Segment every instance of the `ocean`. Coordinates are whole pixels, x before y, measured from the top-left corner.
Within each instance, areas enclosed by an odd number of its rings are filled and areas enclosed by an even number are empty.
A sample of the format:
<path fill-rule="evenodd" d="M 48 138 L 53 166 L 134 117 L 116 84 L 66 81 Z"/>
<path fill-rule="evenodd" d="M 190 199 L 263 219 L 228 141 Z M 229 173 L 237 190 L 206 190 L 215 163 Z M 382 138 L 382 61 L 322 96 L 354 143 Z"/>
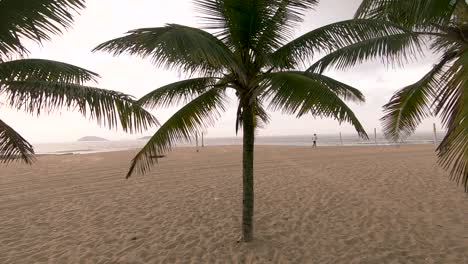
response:
<path fill-rule="evenodd" d="M 133 149 L 138 149 L 145 145 L 148 140 L 123 140 L 121 141 L 85 141 L 54 143 L 46 143 L 34 144 L 36 154 L 79 154 L 114 151 Z M 395 144 L 385 139 L 382 135 L 377 135 L 377 140 L 375 140 L 373 135 L 370 135 L 370 140 L 366 140 L 360 139 L 357 135 L 347 134 L 343 134 L 341 140 L 339 134 L 335 135 L 318 135 L 317 146 L 355 146 L 390 145 Z M 256 137 L 255 144 L 262 145 L 280 145 L 303 146 L 312 146 L 312 135 L 295 135 L 293 136 L 260 136 Z M 206 146 L 233 145 L 242 145 L 242 137 L 232 137 L 218 138 L 206 137 L 203 143 Z M 412 136 L 400 144 L 433 144 L 433 137 L 432 133 L 419 133 Z M 190 142 L 178 143 L 177 146 L 195 146 L 197 141 L 193 140 Z M 440 141 L 444 135 L 438 134 L 438 140 Z M 201 139 L 199 139 L 199 146 L 203 145 Z"/>

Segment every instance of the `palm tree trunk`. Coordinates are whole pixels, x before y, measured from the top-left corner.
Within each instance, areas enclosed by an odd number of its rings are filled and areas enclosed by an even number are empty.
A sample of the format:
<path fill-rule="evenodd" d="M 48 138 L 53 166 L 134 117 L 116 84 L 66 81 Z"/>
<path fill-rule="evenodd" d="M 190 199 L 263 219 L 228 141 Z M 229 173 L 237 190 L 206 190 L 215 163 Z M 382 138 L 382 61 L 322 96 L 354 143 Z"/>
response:
<path fill-rule="evenodd" d="M 255 128 L 253 111 L 251 106 L 245 105 L 243 109 L 243 204 L 242 227 L 243 234 L 242 238 L 244 242 L 250 242 L 253 238 L 253 223 L 254 201 L 254 188 L 253 173 L 254 151 L 254 132 Z"/>

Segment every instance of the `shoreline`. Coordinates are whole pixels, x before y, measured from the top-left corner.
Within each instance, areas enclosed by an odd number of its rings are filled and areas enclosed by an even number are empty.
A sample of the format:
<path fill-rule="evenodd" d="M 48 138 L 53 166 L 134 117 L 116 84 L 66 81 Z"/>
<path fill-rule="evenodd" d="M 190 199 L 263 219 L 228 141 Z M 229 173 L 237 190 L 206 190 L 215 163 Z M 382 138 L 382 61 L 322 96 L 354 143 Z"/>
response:
<path fill-rule="evenodd" d="M 133 151 L 141 149 L 143 147 L 131 147 L 127 148 L 106 149 L 98 150 L 71 150 L 67 151 L 47 152 L 38 152 L 35 156 L 42 156 L 53 155 L 57 156 L 66 155 L 82 155 L 100 153 L 118 152 Z M 413 143 L 361 143 L 357 144 L 329 145 L 318 145 L 317 148 L 337 148 L 344 147 L 342 148 L 357 147 L 383 147 L 416 146 L 422 145 L 425 146 L 434 144 L 432 143 L 411 142 Z M 301 144 L 302 145 L 286 144 L 268 144 L 256 143 L 255 146 L 259 146 L 288 147 L 303 147 L 307 148 L 312 146 Z M 201 149 L 211 147 L 218 147 L 239 146 L 243 146 L 240 144 L 225 144 L 223 145 L 206 145 L 203 147 L 199 146 L 198 148 Z M 196 145 L 183 145 L 179 146 L 175 146 L 173 149 L 187 148 L 196 148 Z"/>

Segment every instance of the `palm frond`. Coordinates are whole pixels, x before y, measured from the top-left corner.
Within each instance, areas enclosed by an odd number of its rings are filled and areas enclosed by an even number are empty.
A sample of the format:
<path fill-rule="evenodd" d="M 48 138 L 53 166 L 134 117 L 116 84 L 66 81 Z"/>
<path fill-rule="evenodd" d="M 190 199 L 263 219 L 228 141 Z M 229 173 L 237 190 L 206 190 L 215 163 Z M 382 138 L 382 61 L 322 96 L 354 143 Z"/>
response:
<path fill-rule="evenodd" d="M 192 79 L 184 80 L 166 85 L 155 90 L 147 94 L 137 101 L 143 106 L 151 108 L 162 107 L 166 107 L 179 104 L 181 101 L 186 103 L 195 98 L 201 94 L 205 92 L 215 84 L 217 80 L 216 78 L 208 77 L 201 77 Z"/>
<path fill-rule="evenodd" d="M 6 95 L 8 105 L 15 109 L 38 115 L 42 112 L 50 113 L 62 108 L 75 110 L 76 109 L 83 115 L 95 120 L 101 125 L 109 127 L 110 129 L 115 128 L 120 124 L 124 130 L 130 133 L 144 131 L 150 126 L 158 124 L 156 119 L 133 100 L 131 96 L 119 92 L 74 84 L 57 82 L 35 81 L 6 81 L 0 88 L 0 95 Z"/>
<path fill-rule="evenodd" d="M 468 117 L 468 109 L 465 105 L 461 106 L 462 109 L 458 115 L 454 119 L 454 123 L 449 128 L 446 135 L 440 144 L 437 149 L 440 164 L 450 172 L 451 179 L 464 186 L 465 192 L 468 192 Z"/>
<path fill-rule="evenodd" d="M 453 124 L 450 125 L 446 135 L 436 150 L 438 151 L 439 163 L 450 172 L 451 179 L 464 186 L 465 192 L 468 192 L 468 108 L 466 104 L 459 106 L 461 108 L 460 113 L 454 116 Z M 465 91 L 465 103 L 467 96 Z"/>
<path fill-rule="evenodd" d="M 238 66 L 230 50 L 217 38 L 205 31 L 190 27 L 174 24 L 168 24 L 167 26 L 155 28 L 145 28 L 129 31 L 126 36 L 105 42 L 96 47 L 93 51 L 106 51 L 112 53 L 117 56 L 126 53 L 133 55 L 138 55 L 144 58 L 149 57 L 156 66 L 163 66 L 168 69 L 175 69 L 192 74 L 198 72 L 208 73 L 213 72 L 219 72 L 223 69 L 237 69 Z"/>
<path fill-rule="evenodd" d="M 264 53 L 262 54 L 267 54 L 279 48 L 290 39 L 294 36 L 294 32 L 303 20 L 305 12 L 313 8 L 318 4 L 317 0 L 275 0 L 271 1 L 266 1 L 269 5 L 268 9 L 272 10 L 265 20 L 263 28 L 257 38 L 255 46 L 255 50 Z"/>
<path fill-rule="evenodd" d="M 244 53 L 240 56 L 248 56 L 251 48 L 252 48 L 256 37 L 262 29 L 265 17 L 272 11 L 267 8 L 266 1 L 254 0 L 241 1 L 231 0 L 194 0 L 196 10 L 203 15 L 201 18 L 203 27 L 210 30 L 215 30 L 215 35 L 223 41 L 231 50 Z M 241 60 L 246 61 L 245 57 Z"/>
<path fill-rule="evenodd" d="M 459 107 L 463 105 L 464 95 L 464 89 L 466 89 L 466 84 L 468 80 L 468 52 L 460 53 L 455 51 L 444 55 L 449 58 L 454 61 L 453 62 L 441 78 L 444 84 L 439 86 L 437 96 L 434 103 L 435 107 L 435 114 L 441 117 L 442 122 L 445 126 L 449 126 L 459 111 Z"/>
<path fill-rule="evenodd" d="M 4 122 L 0 118 L 0 163 L 9 163 L 18 159 L 23 161 L 29 164 L 33 162 L 34 158 L 34 151 L 32 145 L 28 142 L 18 133 Z"/>
<path fill-rule="evenodd" d="M 50 35 L 62 33 L 62 29 L 70 27 L 73 21 L 73 15 L 84 8 L 85 0 L 2 0 L 0 4 L 0 44 L 0 58 L 13 53 L 23 53 L 27 51 L 23 43 L 23 39 L 29 39 L 40 43 L 45 40 L 50 40 Z"/>
<path fill-rule="evenodd" d="M 306 114 L 310 114 L 316 117 L 330 117 L 335 119 L 339 122 L 348 122 L 354 126 L 359 135 L 364 138 L 368 138 L 365 130 L 350 108 L 346 105 L 336 93 L 336 91 L 331 90 L 327 84 L 323 82 L 323 79 L 316 79 L 310 76 L 296 72 L 278 72 L 269 74 L 265 77 L 265 81 L 269 82 L 270 88 L 265 91 L 264 97 L 270 101 L 269 108 L 275 111 L 280 110 L 287 114 L 295 114 L 300 117 Z"/>
<path fill-rule="evenodd" d="M 301 74 L 303 74 L 317 81 L 322 83 L 322 85 L 326 87 L 337 95 L 341 98 L 346 101 L 352 101 L 357 103 L 361 103 L 365 102 L 365 98 L 363 94 L 357 89 L 346 84 L 321 74 L 309 72 L 306 72 Z"/>
<path fill-rule="evenodd" d="M 444 86 L 444 80 L 445 66 L 454 56 L 454 54 L 442 58 L 440 62 L 435 66 L 419 81 L 402 89 L 396 93 L 384 107 L 384 116 L 381 120 L 383 124 L 383 129 L 387 138 L 396 142 L 412 134 L 423 119 L 432 115 L 431 107 L 435 99 L 439 87 Z"/>
<path fill-rule="evenodd" d="M 450 171 L 451 178 L 459 184 L 464 185 L 465 191 L 468 192 L 468 53 L 465 52 L 455 60 L 442 78 L 446 84 L 440 87 L 435 102 L 435 113 L 441 117 L 443 123 L 447 128 L 447 134 L 437 149 L 440 163 L 442 166 Z"/>
<path fill-rule="evenodd" d="M 0 62 L 0 81 L 14 81 L 37 80 L 55 82 L 75 83 L 80 84 L 90 81 L 95 81 L 99 75 L 90 71 L 76 66 L 61 62 L 41 59 L 22 59 L 18 60 Z"/>
<path fill-rule="evenodd" d="M 355 15 L 356 18 L 384 19 L 410 27 L 416 25 L 433 23 L 442 24 L 447 24 L 455 8 L 454 0 L 363 0 Z"/>
<path fill-rule="evenodd" d="M 321 52 L 331 52 L 354 44 L 397 35 L 406 34 L 412 34 L 405 29 L 392 23 L 381 20 L 359 19 L 357 20 L 346 20 L 330 24 L 311 31 L 295 39 L 281 47 L 272 54 L 271 59 L 273 66 L 282 69 L 290 69 L 309 64 L 313 59 L 314 55 Z"/>
<path fill-rule="evenodd" d="M 459 35 L 458 36 L 454 36 L 450 33 L 448 33 L 441 36 L 433 38 L 430 45 L 430 49 L 431 49 L 433 53 L 437 54 L 438 53 L 450 53 L 455 51 L 459 51 L 463 49 L 464 43 L 463 36 Z"/>
<path fill-rule="evenodd" d="M 332 66 L 337 69 L 342 70 L 349 68 L 357 64 L 374 59 L 379 58 L 386 64 L 396 65 L 400 66 L 409 61 L 416 59 L 418 54 L 422 54 L 422 45 L 420 37 L 413 33 L 400 33 L 366 40 L 352 44 L 336 50 L 328 54 L 313 64 L 306 71 L 322 73 L 328 68 Z"/>
<path fill-rule="evenodd" d="M 216 120 L 225 109 L 226 100 L 226 96 L 223 89 L 219 88 L 215 88 L 207 91 L 196 98 L 184 106 L 166 121 L 151 138 L 138 154 L 133 158 L 127 177 L 128 179 L 136 170 L 143 174 L 149 171 L 153 165 L 157 162 L 157 156 L 167 151 L 171 150 L 175 143 L 181 141 L 190 141 L 195 134 L 203 132 L 206 127 L 213 125 Z"/>
<path fill-rule="evenodd" d="M 216 35 L 232 49 L 241 55 L 244 61 L 248 61 L 252 59 L 252 53 L 265 53 L 265 48 L 277 45 L 293 34 L 292 30 L 297 22 L 302 21 L 304 12 L 317 4 L 318 0 L 249 0 L 245 1 L 231 0 L 196 0 L 195 2 L 197 11 L 203 14 L 202 19 L 204 28 L 216 31 Z"/>

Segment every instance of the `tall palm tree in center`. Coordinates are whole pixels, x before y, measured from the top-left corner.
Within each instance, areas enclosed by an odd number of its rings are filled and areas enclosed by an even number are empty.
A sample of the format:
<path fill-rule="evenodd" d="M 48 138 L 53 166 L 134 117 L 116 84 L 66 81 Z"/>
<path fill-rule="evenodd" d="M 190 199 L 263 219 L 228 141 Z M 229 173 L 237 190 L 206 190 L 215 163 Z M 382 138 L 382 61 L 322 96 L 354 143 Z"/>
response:
<path fill-rule="evenodd" d="M 387 25 L 380 25 L 378 30 L 371 29 L 365 21 L 335 23 L 312 31 L 292 41 L 294 30 L 303 19 L 304 14 L 317 4 L 317 0 L 195 0 L 195 7 L 202 15 L 204 30 L 175 24 L 168 24 L 162 27 L 135 29 L 124 36 L 101 44 L 95 50 L 111 52 L 115 55 L 127 53 L 151 59 L 155 65 L 188 73 L 189 79 L 166 85 L 147 94 L 138 101 L 143 105 L 150 108 L 163 107 L 183 102 L 184 106 L 164 123 L 132 161 L 127 177 L 136 172 L 145 174 L 156 162 L 154 157 L 170 150 L 177 141 L 186 140 L 213 124 L 225 109 L 228 98 L 226 91 L 231 90 L 235 91 L 238 103 L 235 128 L 243 130 L 243 193 L 242 240 L 247 242 L 253 239 L 254 180 L 254 148 L 255 130 L 259 125 L 269 123 L 268 109 L 298 116 L 308 115 L 331 118 L 352 124 L 362 138 L 368 138 L 365 130 L 345 101 L 364 102 L 364 97 L 357 89 L 321 74 L 297 70 L 313 60 L 313 55 L 321 50 L 341 46 L 360 36 L 349 32 L 357 29 L 374 34 L 381 34 L 383 28 L 389 31 L 396 30 Z"/>

